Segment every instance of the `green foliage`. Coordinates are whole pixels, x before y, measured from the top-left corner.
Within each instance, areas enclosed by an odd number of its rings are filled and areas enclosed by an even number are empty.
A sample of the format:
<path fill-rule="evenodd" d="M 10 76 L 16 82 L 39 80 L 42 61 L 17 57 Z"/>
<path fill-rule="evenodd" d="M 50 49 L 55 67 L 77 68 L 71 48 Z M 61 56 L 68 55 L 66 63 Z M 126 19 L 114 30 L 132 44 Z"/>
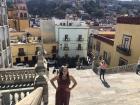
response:
<path fill-rule="evenodd" d="M 50 17 L 64 18 L 67 12 L 68 13 L 76 13 L 80 18 L 80 14 L 78 8 L 72 5 L 73 4 L 64 3 L 60 3 L 60 4 L 54 1 L 42 0 L 31 0 L 27 2 L 28 10 L 29 10 L 29 14 L 34 15 L 32 16 L 38 15 L 40 17 L 45 17 L 52 18 Z M 90 16 L 99 18 L 103 17 L 104 14 L 103 13 L 100 7 L 93 1 L 87 1 L 83 4 L 81 4 L 81 8 L 87 13 L 88 13 Z"/>
<path fill-rule="evenodd" d="M 104 14 L 101 8 L 93 1 L 88 1 L 90 2 L 85 2 L 87 3 L 83 4 L 83 7 L 85 11 L 86 12 L 92 16 L 92 17 L 101 18 L 105 15 Z"/>

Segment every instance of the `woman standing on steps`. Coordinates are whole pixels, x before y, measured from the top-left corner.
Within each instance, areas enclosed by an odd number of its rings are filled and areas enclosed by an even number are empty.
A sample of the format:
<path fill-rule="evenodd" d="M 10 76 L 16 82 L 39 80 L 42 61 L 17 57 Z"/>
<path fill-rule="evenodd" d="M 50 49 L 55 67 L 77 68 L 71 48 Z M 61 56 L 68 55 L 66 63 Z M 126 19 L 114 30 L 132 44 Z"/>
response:
<path fill-rule="evenodd" d="M 66 66 L 62 66 L 59 71 L 59 74 L 60 75 L 56 76 L 50 80 L 51 83 L 56 90 L 56 98 L 55 105 L 69 105 L 70 93 L 70 92 L 77 84 L 77 83 L 73 76 L 69 75 L 68 68 Z M 54 80 L 55 82 L 57 79 L 58 87 L 54 84 Z M 71 80 L 73 83 L 72 87 L 69 87 Z"/>

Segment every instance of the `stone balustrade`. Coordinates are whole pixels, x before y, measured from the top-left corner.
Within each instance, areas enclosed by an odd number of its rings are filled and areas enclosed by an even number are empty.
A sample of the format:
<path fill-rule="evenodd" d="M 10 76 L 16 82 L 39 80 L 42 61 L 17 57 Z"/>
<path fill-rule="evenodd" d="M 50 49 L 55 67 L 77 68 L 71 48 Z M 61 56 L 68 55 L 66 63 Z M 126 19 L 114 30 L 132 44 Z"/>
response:
<path fill-rule="evenodd" d="M 117 66 L 109 68 L 106 69 L 106 73 L 109 74 L 113 73 L 126 72 L 135 72 L 137 64 L 136 63 L 134 64 L 130 64 L 119 66 Z M 100 63 L 96 61 L 92 66 L 93 71 L 98 74 L 99 74 L 99 68 L 100 70 L 99 64 Z"/>
<path fill-rule="evenodd" d="M 135 72 L 136 68 L 136 65 L 138 64 L 129 64 L 127 65 L 119 66 L 108 68 L 106 70 L 107 73 L 112 73 L 125 72 Z"/>
<path fill-rule="evenodd" d="M 1 70 L 0 73 L 0 89 L 6 89 L 25 87 L 29 87 L 33 85 L 36 74 L 34 68 L 11 68 L 5 69 L 5 68 Z M 14 85 L 16 84 L 17 86 Z"/>
<path fill-rule="evenodd" d="M 3 105 L 14 105 L 25 97 L 29 95 L 34 89 L 35 88 L 26 88 L 22 89 L 18 89 L 14 90 L 16 89 L 12 90 L 2 91 L 1 95 L 2 101 L 2 102 L 6 104 Z"/>
<path fill-rule="evenodd" d="M 43 92 L 43 87 L 39 87 L 37 88 L 26 97 L 22 99 L 22 100 L 15 104 L 18 105 L 40 105 L 41 103 Z M 21 99 L 19 96 L 19 101 Z"/>

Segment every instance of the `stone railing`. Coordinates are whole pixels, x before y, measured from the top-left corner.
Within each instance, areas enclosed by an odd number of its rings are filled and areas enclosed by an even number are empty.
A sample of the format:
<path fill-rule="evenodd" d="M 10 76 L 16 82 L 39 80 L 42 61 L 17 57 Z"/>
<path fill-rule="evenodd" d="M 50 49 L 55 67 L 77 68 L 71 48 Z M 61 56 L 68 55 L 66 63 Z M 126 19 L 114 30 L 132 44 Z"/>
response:
<path fill-rule="evenodd" d="M 109 74 L 113 73 L 126 72 L 135 72 L 136 70 L 136 65 L 138 64 L 134 63 L 136 64 L 130 64 L 121 66 L 117 66 L 109 68 L 106 69 L 106 73 Z M 98 64 L 96 61 L 94 65 L 93 66 L 95 67 L 92 67 L 93 71 L 98 74 L 99 74 L 99 69 L 100 69 Z"/>
<path fill-rule="evenodd" d="M 32 92 L 26 97 L 22 99 L 22 100 L 15 104 L 18 105 L 41 105 L 41 103 L 43 92 L 43 87 L 39 87 Z"/>
<path fill-rule="evenodd" d="M 15 89 L 11 90 L 13 89 L 10 90 L 6 90 L 1 92 L 1 95 L 2 103 L 4 103 L 4 105 L 14 105 L 25 97 L 29 95 L 34 89 L 35 88 L 24 88 L 20 89 Z"/>
<path fill-rule="evenodd" d="M 7 89 L 11 88 L 9 89 L 14 88 L 20 88 L 20 86 L 23 87 L 31 87 L 29 86 L 33 85 L 36 74 L 34 68 L 10 68 L 8 69 L 4 69 L 0 71 L 0 89 Z M 14 87 L 16 86 L 12 86 L 16 84 L 18 86 Z"/>
<path fill-rule="evenodd" d="M 138 64 L 127 64 L 129 65 L 118 66 L 110 68 L 107 68 L 106 71 L 108 73 L 112 73 L 125 72 L 135 72 L 136 68 L 136 65 Z"/>

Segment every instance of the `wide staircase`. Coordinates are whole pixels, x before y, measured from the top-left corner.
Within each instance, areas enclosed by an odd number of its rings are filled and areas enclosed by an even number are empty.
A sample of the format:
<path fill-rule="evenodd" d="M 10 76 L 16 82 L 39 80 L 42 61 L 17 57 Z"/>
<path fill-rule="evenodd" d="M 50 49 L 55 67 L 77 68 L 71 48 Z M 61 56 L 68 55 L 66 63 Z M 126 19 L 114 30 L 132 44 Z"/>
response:
<path fill-rule="evenodd" d="M 106 77 L 105 75 L 106 81 L 106 83 L 104 80 L 104 82 L 100 80 L 98 75 L 91 70 L 92 69 L 76 70 L 75 68 L 71 69 L 69 69 L 70 75 L 73 75 L 76 80 L 78 84 L 71 92 L 70 103 L 70 105 L 123 105 L 140 105 L 137 103 L 140 103 L 139 96 L 140 87 L 139 82 L 140 77 L 134 73 L 136 66 L 136 64 L 131 64 L 129 65 L 121 66 L 112 68 L 108 68 L 108 71 Z M 19 71 L 15 70 L 13 70 L 1 71 L 0 81 L 2 85 L 0 85 L 1 91 L 1 95 L 0 104 L 3 105 L 55 105 L 55 94 L 56 90 L 54 89 L 50 83 L 49 79 L 50 79 L 57 74 L 52 74 L 52 70 L 50 67 L 50 71 L 47 78 L 46 76 L 46 72 L 44 72 L 44 68 L 40 66 L 38 66 L 39 71 L 35 72 L 36 70 L 31 69 L 25 70 L 23 69 Z M 109 70 L 113 70 L 110 73 Z M 111 74 L 114 73 L 116 74 Z"/>

